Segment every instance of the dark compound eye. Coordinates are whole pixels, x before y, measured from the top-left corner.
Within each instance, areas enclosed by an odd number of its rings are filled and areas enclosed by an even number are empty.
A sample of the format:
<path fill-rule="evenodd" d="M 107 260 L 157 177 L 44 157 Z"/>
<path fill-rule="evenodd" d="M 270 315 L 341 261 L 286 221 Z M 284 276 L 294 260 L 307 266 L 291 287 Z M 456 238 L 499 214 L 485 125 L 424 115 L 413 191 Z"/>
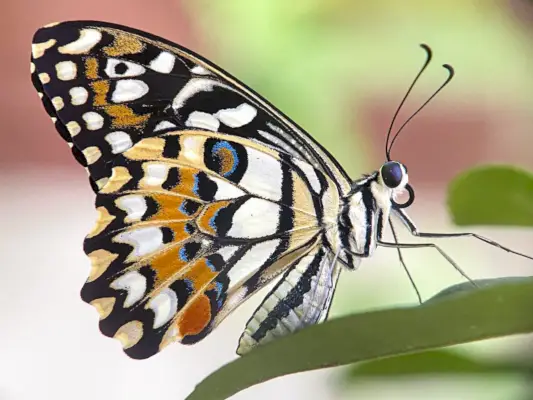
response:
<path fill-rule="evenodd" d="M 404 171 L 401 165 L 397 162 L 392 161 L 384 164 L 381 169 L 381 176 L 384 183 L 389 188 L 393 189 L 399 186 L 402 181 L 404 175 Z"/>

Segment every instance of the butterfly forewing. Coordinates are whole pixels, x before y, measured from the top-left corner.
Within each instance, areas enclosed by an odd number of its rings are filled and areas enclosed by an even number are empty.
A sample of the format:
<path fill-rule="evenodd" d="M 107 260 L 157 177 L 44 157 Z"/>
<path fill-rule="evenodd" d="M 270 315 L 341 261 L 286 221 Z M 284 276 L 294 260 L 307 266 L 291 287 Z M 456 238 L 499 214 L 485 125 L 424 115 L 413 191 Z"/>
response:
<path fill-rule="evenodd" d="M 110 174 L 110 161 L 142 138 L 158 135 L 170 129 L 202 128 L 243 137 L 260 142 L 307 161 L 330 177 L 343 193 L 350 189 L 348 177 L 336 161 L 317 143 L 278 110 L 230 75 L 196 54 L 164 39 L 126 27 L 99 22 L 81 21 L 62 23 L 41 29 L 35 34 L 32 51 L 33 81 L 50 115 L 57 119 L 56 126 L 64 138 L 74 144 L 77 158 L 82 164 L 87 164 L 92 180 L 101 188 Z"/>
<path fill-rule="evenodd" d="M 98 221 L 85 240 L 84 248 L 91 261 L 91 271 L 81 297 L 99 311 L 101 332 L 119 339 L 131 358 L 149 358 L 171 342 L 194 343 L 206 336 L 221 320 L 246 299 L 281 273 L 286 274 L 249 321 L 268 311 L 257 332 L 247 329 L 252 338 L 240 353 L 267 339 L 278 320 L 286 325 L 289 310 L 302 314 L 300 324 L 293 319 L 291 331 L 323 318 L 327 311 L 338 272 L 324 238 L 325 232 L 335 226 L 341 197 L 351 188 L 346 174 L 320 145 L 256 93 L 203 58 L 169 41 L 129 28 L 98 22 L 66 22 L 43 28 L 36 33 L 32 50 L 32 80 L 59 133 L 71 146 L 75 158 L 87 168 L 95 192 Z M 268 308 L 274 295 L 280 301 L 275 308 Z"/>

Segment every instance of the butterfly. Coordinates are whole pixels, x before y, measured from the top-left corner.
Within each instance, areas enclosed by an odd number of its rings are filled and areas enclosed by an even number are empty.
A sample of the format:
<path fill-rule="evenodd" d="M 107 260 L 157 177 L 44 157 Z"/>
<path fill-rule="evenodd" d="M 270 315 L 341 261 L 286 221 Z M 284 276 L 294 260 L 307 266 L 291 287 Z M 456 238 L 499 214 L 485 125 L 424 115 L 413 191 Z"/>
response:
<path fill-rule="evenodd" d="M 392 227 L 391 216 L 398 218 L 413 235 L 423 237 L 472 236 L 521 256 L 528 257 L 473 233 L 421 233 L 403 210 L 414 202 L 414 190 L 408 182 L 407 167 L 389 156 L 395 137 L 387 136 L 387 161 L 376 171 L 354 181 L 330 153 L 299 126 L 249 87 L 201 56 L 163 38 L 120 25 L 93 21 L 73 21 L 47 25 L 36 32 L 32 43 L 31 79 L 60 136 L 68 143 L 76 160 L 87 170 L 96 198 L 97 222 L 84 241 L 84 250 L 91 262 L 90 274 L 80 293 L 83 300 L 98 310 L 102 334 L 119 339 L 127 355 L 138 360 L 151 357 L 173 342 L 192 344 L 203 339 L 232 311 L 275 278 L 280 278 L 251 316 L 240 339 L 237 353 L 243 355 L 258 345 L 326 320 L 341 269 L 353 270 L 379 246 L 397 248 L 434 247 L 461 272 L 456 263 L 434 243 L 398 243 L 394 229 L 395 242 L 385 242 L 382 237 L 385 226 Z M 404 203 L 396 203 L 396 197 L 406 190 L 410 198 Z M 423 46 L 429 56 L 409 91 L 431 59 L 430 48 Z"/>

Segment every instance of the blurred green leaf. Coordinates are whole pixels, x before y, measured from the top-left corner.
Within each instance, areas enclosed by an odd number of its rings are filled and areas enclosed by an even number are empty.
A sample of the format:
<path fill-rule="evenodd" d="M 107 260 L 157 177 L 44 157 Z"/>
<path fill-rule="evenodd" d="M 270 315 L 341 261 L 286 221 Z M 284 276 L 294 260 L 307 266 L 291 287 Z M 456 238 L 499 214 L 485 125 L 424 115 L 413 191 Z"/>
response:
<path fill-rule="evenodd" d="M 442 290 L 435 295 L 431 298 L 427 300 L 424 304 L 428 304 L 433 302 L 447 299 L 451 295 L 457 296 L 461 296 L 463 294 L 468 294 L 475 286 L 470 282 L 463 282 L 458 284 L 448 287 Z M 496 285 L 500 285 L 506 283 L 510 284 L 514 283 L 518 283 L 522 282 L 526 278 L 522 277 L 504 277 L 493 279 L 481 279 L 475 280 L 476 286 L 480 288 L 485 288 Z"/>
<path fill-rule="evenodd" d="M 360 364 L 355 364 L 349 368 L 344 378 L 345 382 L 352 383 L 361 379 L 370 378 L 384 378 L 444 374 L 459 374 L 463 375 L 484 374 L 494 373 L 498 374 L 505 373 L 523 373 L 525 365 L 512 362 L 489 361 L 481 360 L 454 351 L 444 350 L 433 350 L 431 351 L 409 354 L 396 357 L 386 358 Z"/>
<path fill-rule="evenodd" d="M 443 291 L 438 296 L 421 306 L 391 309 L 362 313 L 331 320 L 325 323 L 313 326 L 260 347 L 214 372 L 198 385 L 187 399 L 192 400 L 209 400 L 224 399 L 255 384 L 288 374 L 347 364 L 484 339 L 522 333 L 533 332 L 533 315 L 530 308 L 533 303 L 533 278 L 517 279 L 499 279 L 481 281 L 479 289 L 462 285 L 456 290 Z"/>
<path fill-rule="evenodd" d="M 508 166 L 487 166 L 470 170 L 456 177 L 449 187 L 448 200 L 449 207 L 454 221 L 457 225 L 498 225 L 533 226 L 533 174 L 521 169 Z"/>

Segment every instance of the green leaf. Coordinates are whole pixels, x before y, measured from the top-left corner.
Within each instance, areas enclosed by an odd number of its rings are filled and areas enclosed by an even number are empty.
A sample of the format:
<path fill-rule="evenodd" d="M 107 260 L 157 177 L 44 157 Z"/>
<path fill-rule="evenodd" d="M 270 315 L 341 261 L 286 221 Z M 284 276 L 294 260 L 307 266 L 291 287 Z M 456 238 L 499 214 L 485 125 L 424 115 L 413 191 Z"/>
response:
<path fill-rule="evenodd" d="M 530 309 L 533 302 L 533 278 L 483 280 L 477 289 L 460 285 L 458 289 L 444 291 L 421 306 L 389 309 L 352 315 L 328 321 L 259 347 L 248 354 L 220 368 L 200 383 L 187 399 L 192 400 L 211 400 L 224 399 L 251 386 L 283 375 L 358 362 L 484 339 L 522 333 L 533 332 L 533 314 Z"/>
<path fill-rule="evenodd" d="M 458 225 L 500 225 L 533 226 L 533 174 L 517 168 L 508 166 L 487 166 L 470 170 L 456 177 L 449 186 L 448 197 L 448 203 L 454 222 Z"/>
<path fill-rule="evenodd" d="M 343 380 L 348 383 L 353 383 L 365 378 L 388 378 L 412 376 L 452 374 L 471 375 L 495 373 L 495 374 L 508 373 L 524 373 L 526 365 L 509 362 L 491 361 L 483 361 L 455 351 L 443 350 L 434 350 L 416 353 L 381 359 L 360 364 L 355 364 L 349 368 Z"/>

